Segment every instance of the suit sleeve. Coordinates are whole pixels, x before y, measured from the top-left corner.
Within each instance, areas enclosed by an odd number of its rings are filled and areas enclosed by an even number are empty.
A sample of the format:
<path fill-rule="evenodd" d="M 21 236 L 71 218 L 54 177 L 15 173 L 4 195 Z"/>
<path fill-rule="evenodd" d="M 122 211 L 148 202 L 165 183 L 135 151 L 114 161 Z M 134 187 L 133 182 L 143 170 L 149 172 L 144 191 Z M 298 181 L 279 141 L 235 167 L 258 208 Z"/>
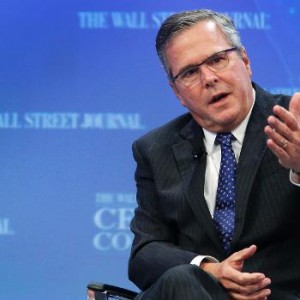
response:
<path fill-rule="evenodd" d="M 133 146 L 133 152 L 137 165 L 135 174 L 135 178 L 137 187 L 137 206 L 134 217 L 131 223 L 131 229 L 134 234 L 134 239 L 129 262 L 129 279 L 135 283 L 139 288 L 143 290 L 147 288 L 153 283 L 168 269 L 180 264 L 189 264 L 197 254 L 180 248 L 176 243 L 178 234 L 177 233 L 176 225 L 171 223 L 166 222 L 162 215 L 162 204 L 158 194 L 153 162 L 151 158 L 154 150 L 143 144 L 139 146 L 137 142 Z"/>

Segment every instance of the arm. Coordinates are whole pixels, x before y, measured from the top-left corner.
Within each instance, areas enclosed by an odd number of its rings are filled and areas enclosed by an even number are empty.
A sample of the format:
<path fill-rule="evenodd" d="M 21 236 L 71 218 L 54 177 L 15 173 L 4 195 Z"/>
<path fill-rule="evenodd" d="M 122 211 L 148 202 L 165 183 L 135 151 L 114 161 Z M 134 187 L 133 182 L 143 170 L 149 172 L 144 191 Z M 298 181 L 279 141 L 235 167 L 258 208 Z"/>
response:
<path fill-rule="evenodd" d="M 168 209 L 172 210 L 174 208 L 166 206 L 163 208 L 163 201 L 158 194 L 157 187 L 157 179 L 153 173 L 153 162 L 150 163 L 151 159 L 147 146 L 143 144 L 138 147 L 136 143 L 133 146 L 133 152 L 137 165 L 135 176 L 137 187 L 137 198 L 138 206 L 135 211 L 135 215 L 131 224 L 131 229 L 135 236 L 129 262 L 129 277 L 139 288 L 144 289 L 150 286 L 163 273 L 171 267 L 181 264 L 189 264 L 197 254 L 179 247 L 177 242 L 178 236 L 178 232 L 176 224 L 167 221 L 162 215 L 162 209 Z"/>

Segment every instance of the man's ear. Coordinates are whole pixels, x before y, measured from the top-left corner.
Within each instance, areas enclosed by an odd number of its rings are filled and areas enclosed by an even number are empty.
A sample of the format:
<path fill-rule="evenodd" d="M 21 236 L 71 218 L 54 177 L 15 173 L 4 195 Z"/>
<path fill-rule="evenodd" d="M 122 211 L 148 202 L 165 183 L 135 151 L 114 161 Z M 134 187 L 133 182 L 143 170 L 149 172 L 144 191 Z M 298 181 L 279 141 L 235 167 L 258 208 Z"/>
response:
<path fill-rule="evenodd" d="M 185 101 L 183 97 L 182 97 L 178 88 L 174 82 L 169 81 L 169 84 L 173 91 L 176 96 L 183 106 L 187 106 L 185 104 Z"/>

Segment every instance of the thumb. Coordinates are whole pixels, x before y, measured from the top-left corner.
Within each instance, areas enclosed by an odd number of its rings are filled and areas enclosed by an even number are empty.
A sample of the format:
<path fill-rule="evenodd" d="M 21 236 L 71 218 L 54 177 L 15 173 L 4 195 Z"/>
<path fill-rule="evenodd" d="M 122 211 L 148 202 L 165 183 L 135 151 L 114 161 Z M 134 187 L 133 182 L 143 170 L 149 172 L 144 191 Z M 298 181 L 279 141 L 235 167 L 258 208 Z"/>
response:
<path fill-rule="evenodd" d="M 293 114 L 297 121 L 299 125 L 300 123 L 300 93 L 295 93 L 292 97 L 289 106 L 289 111 Z"/>
<path fill-rule="evenodd" d="M 257 249 L 258 248 L 254 245 L 250 245 L 252 246 L 243 249 L 239 251 L 232 254 L 228 259 L 232 267 L 237 270 L 241 271 L 243 267 L 244 263 L 245 260 L 252 256 L 253 256 Z"/>
<path fill-rule="evenodd" d="M 235 261 L 239 261 L 241 262 L 249 258 L 254 255 L 257 249 L 257 246 L 255 245 L 250 245 L 252 246 L 243 249 L 237 252 L 236 252 L 232 255 L 232 259 Z"/>

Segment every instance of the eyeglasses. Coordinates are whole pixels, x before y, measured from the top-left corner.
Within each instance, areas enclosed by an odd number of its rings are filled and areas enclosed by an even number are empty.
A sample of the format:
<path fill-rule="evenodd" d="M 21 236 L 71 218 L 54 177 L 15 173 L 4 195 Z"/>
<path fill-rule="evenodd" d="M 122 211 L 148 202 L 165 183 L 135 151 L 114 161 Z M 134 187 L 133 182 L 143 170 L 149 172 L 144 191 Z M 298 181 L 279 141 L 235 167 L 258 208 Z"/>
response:
<path fill-rule="evenodd" d="M 200 72 L 201 72 L 200 67 L 204 65 L 210 70 L 214 72 L 217 72 L 224 69 L 228 66 L 229 62 L 229 58 L 228 54 L 229 52 L 237 50 L 237 47 L 226 49 L 218 52 L 210 56 L 203 61 L 199 64 L 191 66 L 187 66 L 171 79 L 174 84 L 176 80 L 182 84 L 187 87 L 191 87 L 196 84 L 199 80 Z"/>

